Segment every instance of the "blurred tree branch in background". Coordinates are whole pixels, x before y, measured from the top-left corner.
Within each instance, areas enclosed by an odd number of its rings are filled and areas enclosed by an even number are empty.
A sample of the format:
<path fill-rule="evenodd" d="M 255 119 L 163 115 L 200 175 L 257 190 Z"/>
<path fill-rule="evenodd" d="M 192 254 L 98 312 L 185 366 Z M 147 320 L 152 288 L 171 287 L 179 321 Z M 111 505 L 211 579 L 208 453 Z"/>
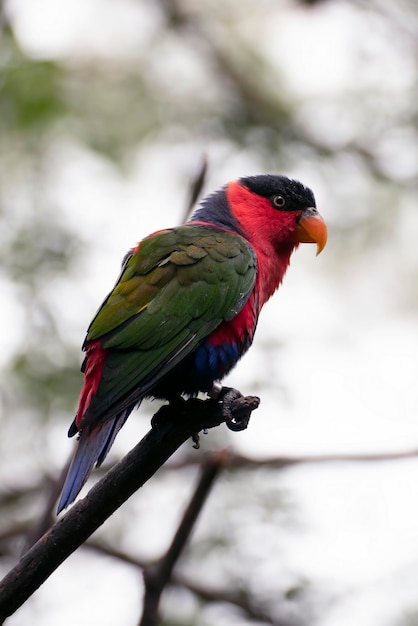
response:
<path fill-rule="evenodd" d="M 202 467 L 199 478 L 191 499 L 184 512 L 172 541 L 166 552 L 158 561 L 146 566 L 143 571 L 145 591 L 140 626 L 155 626 L 159 620 L 159 609 L 161 596 L 165 588 L 172 579 L 174 567 L 184 549 L 203 506 L 222 467 L 224 460 L 220 454 L 208 460 Z"/>

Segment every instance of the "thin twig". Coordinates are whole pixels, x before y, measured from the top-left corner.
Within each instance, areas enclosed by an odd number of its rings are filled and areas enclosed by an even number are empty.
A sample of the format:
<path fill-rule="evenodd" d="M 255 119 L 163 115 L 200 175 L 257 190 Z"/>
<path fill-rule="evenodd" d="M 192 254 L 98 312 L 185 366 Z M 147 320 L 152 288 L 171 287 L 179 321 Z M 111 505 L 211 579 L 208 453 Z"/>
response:
<path fill-rule="evenodd" d="M 418 449 L 411 449 L 402 451 L 367 453 L 342 453 L 303 455 L 277 455 L 258 458 L 251 457 L 237 453 L 230 453 L 226 467 L 231 470 L 238 469 L 250 469 L 254 467 L 258 467 L 283 469 L 297 465 L 308 464 L 349 463 L 372 463 L 390 461 L 400 461 L 414 459 L 418 458 Z M 178 461 L 172 461 L 164 466 L 164 471 L 173 471 L 197 465 L 198 461 L 191 456 Z"/>
<path fill-rule="evenodd" d="M 198 199 L 202 192 L 205 182 L 207 173 L 208 165 L 208 159 L 206 154 L 204 153 L 198 170 L 190 186 L 189 192 L 188 199 L 182 221 L 185 222 L 191 213 Z"/>

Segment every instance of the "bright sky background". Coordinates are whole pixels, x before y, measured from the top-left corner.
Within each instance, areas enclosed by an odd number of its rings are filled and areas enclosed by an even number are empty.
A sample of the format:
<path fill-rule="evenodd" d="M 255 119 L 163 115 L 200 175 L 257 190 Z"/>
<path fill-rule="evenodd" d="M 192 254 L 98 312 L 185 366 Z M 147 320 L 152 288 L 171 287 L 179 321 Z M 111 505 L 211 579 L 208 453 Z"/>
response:
<path fill-rule="evenodd" d="M 316 259 L 312 245 L 298 251 L 279 294 L 265 307 L 251 352 L 228 379 L 232 385 L 239 378 L 239 388 L 254 384 L 254 371 L 279 379 L 282 387 L 262 392 L 262 403 L 247 431 L 234 436 L 233 446 L 252 456 L 391 451 L 414 448 L 418 441 L 417 399 L 418 362 L 416 352 L 418 329 L 416 316 L 396 305 L 397 282 L 401 279 L 391 261 L 398 254 L 416 256 L 416 220 L 412 210 L 398 227 L 402 233 L 402 253 L 389 240 L 385 249 L 369 259 L 353 260 L 352 274 L 346 269 L 340 280 L 328 277 L 326 267 L 337 255 L 331 226 L 349 207 L 331 207 L 325 189 L 313 171 L 290 172 L 314 188 L 320 210 L 330 225 L 328 248 Z M 337 600 L 320 626 L 381 626 L 398 617 L 399 606 L 415 606 L 418 569 L 418 464 L 414 461 L 371 464 L 346 464 L 305 466 L 286 472 L 286 486 L 300 509 L 305 528 L 289 530 L 284 546 L 286 563 L 315 581 L 325 584 Z M 121 177 L 103 160 L 81 152 L 77 146 L 57 146 L 56 167 L 50 190 L 63 208 L 67 220 L 76 225 L 82 223 L 84 234 L 93 241 L 89 274 L 80 280 L 80 287 L 88 296 L 81 305 L 79 317 L 87 322 L 116 277 L 122 253 L 138 239 L 158 228 L 174 224 L 181 212 L 184 193 L 169 180 L 163 190 L 156 185 L 158 174 L 176 164 L 193 172 L 196 146 L 174 147 L 156 146 L 143 151 L 127 179 Z M 153 19 L 145 24 L 134 1 L 117 4 L 102 0 L 17 0 L 10 2 L 17 33 L 23 45 L 35 55 L 67 58 L 71 62 L 84 55 L 132 55 L 152 35 Z M 288 5 L 285 21 L 276 17 L 259 25 L 265 30 L 266 51 L 280 62 L 286 52 L 285 72 L 296 97 L 331 93 L 355 79 L 359 61 L 355 56 L 353 29 L 366 28 L 344 2 L 327 4 L 309 15 Z M 107 573 L 102 561 L 90 562 L 75 554 L 50 580 L 31 602 L 7 622 L 12 626 L 22 626 L 40 620 L 41 625 L 128 624 L 138 612 L 136 583 L 129 572 L 111 562 Z M 410 67 L 396 65 L 396 57 L 370 37 L 369 83 L 383 89 L 382 67 L 390 72 L 391 86 L 401 90 L 410 81 Z M 228 149 L 218 145 L 208 152 L 213 164 L 208 191 L 257 167 L 245 154 L 233 155 L 220 172 L 216 167 Z M 68 333 L 82 339 L 84 330 L 75 323 L 64 293 L 58 293 L 56 304 Z M 79 574 L 85 585 L 100 585 L 103 606 L 91 602 L 81 592 L 79 578 L 74 579 L 75 565 L 84 570 Z M 131 446 L 135 428 L 129 422 L 120 436 L 119 448 Z M 121 604 L 107 601 L 121 584 L 127 599 L 121 615 Z M 177 214 L 165 208 L 166 198 L 176 199 Z M 285 336 L 286 346 L 275 355 L 274 344 Z M 117 207 L 123 204 L 125 211 L 123 224 L 117 218 Z M 151 206 L 151 197 L 156 210 L 138 212 L 138 205 Z M 11 303 L 2 316 L 16 315 Z M 13 332 L 0 340 L 13 345 Z M 243 20 L 243 34 L 252 27 Z M 94 239 L 92 232 L 100 232 L 100 242 Z M 68 443 L 63 439 L 63 459 Z M 266 356 L 265 345 L 274 345 Z M 410 159 L 417 159 L 417 152 L 412 150 Z M 109 37 L 118 43 L 109 47 Z M 145 35 L 138 41 L 138 31 Z"/>

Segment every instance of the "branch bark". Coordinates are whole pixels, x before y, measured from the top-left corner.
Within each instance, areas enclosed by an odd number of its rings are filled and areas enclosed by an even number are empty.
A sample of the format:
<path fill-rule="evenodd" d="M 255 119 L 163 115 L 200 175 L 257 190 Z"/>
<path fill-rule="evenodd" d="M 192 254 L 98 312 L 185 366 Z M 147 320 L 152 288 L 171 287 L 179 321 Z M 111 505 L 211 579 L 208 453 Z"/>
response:
<path fill-rule="evenodd" d="M 195 437 L 201 430 L 214 427 L 226 421 L 223 411 L 223 403 L 215 400 L 202 401 L 196 398 L 175 406 L 166 405 L 154 416 L 151 429 L 134 449 L 129 453 L 94 486 L 85 498 L 79 501 L 60 519 L 47 532 L 21 559 L 0 583 L 0 624 L 18 609 L 40 586 L 63 561 L 69 556 L 163 465 L 168 458 L 190 437 Z M 258 407 L 259 399 L 250 396 L 246 398 L 241 396 L 231 404 L 230 410 L 234 416 L 235 409 L 239 417 L 245 408 L 249 414 Z"/>

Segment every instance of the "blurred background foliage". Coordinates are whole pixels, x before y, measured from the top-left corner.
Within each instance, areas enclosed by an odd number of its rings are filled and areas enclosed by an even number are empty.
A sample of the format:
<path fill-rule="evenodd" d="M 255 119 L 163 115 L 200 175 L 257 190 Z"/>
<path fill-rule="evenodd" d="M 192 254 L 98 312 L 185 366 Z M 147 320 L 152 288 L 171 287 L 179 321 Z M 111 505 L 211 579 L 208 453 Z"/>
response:
<path fill-rule="evenodd" d="M 267 171 L 293 174 L 314 188 L 331 230 L 328 261 L 321 264 L 322 279 L 332 291 L 357 281 L 361 315 L 374 314 L 364 297 L 379 290 L 383 308 L 413 316 L 418 300 L 418 255 L 416 246 L 418 179 L 418 11 L 415 1 L 273 0 L 135 0 L 62 3 L 15 0 L 1 3 L 0 60 L 0 174 L 1 396 L 0 470 L 2 475 L 0 551 L 4 571 L 14 562 L 24 533 L 42 511 L 52 480 L 57 476 L 71 449 L 65 438 L 81 383 L 79 347 L 91 316 L 117 274 L 118 259 L 126 248 L 154 228 L 179 221 L 187 191 L 203 152 L 209 156 L 209 190 L 239 175 Z M 268 554 L 281 554 L 280 529 L 303 525 L 283 475 L 276 469 L 262 468 L 224 473 L 182 566 L 186 579 L 236 593 L 242 605 L 200 598 L 184 585 L 166 594 L 163 624 L 242 624 L 250 622 L 296 625 L 322 622 L 336 599 L 332 592 L 282 561 L 272 563 Z M 151 559 L 168 542 L 192 485 L 195 468 L 161 473 L 98 534 L 103 542 Z M 134 623 L 140 604 L 140 578 L 125 565 L 117 581 L 131 594 L 117 623 Z M 55 582 L 80 596 L 70 578 L 81 564 L 100 586 L 101 569 L 88 551 L 63 567 Z M 53 624 L 60 605 L 33 598 L 31 623 Z M 152 406 L 136 422 L 125 450 L 146 430 Z M 399 623 L 414 623 L 414 607 L 398 607 Z M 225 432 L 212 433 L 206 449 L 224 446 Z M 263 347 L 280 353 L 286 338 L 266 340 Z M 245 384 L 269 386 L 255 370 Z M 100 624 L 115 623 L 109 606 Z M 16 626 L 28 618 L 25 612 L 9 621 Z M 375 286 L 362 282 L 367 272 Z M 99 617 L 90 615 L 87 623 L 99 623 Z M 115 446 L 112 462 L 123 448 Z M 250 605 L 260 611 L 251 616 Z"/>

